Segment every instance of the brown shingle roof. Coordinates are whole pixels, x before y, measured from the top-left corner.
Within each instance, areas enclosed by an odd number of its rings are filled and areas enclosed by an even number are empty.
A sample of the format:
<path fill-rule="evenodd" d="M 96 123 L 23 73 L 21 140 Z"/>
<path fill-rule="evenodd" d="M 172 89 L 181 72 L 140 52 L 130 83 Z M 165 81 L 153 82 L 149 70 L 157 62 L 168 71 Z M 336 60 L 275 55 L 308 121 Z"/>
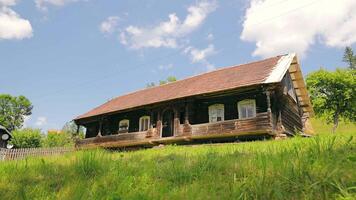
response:
<path fill-rule="evenodd" d="M 175 99 L 209 93 L 215 92 L 263 83 L 267 78 L 277 63 L 281 56 L 274 57 L 259 61 L 220 69 L 181 80 L 171 83 L 159 86 L 141 90 L 121 96 L 117 97 L 86 113 L 77 117 L 76 120 L 127 109 Z"/>

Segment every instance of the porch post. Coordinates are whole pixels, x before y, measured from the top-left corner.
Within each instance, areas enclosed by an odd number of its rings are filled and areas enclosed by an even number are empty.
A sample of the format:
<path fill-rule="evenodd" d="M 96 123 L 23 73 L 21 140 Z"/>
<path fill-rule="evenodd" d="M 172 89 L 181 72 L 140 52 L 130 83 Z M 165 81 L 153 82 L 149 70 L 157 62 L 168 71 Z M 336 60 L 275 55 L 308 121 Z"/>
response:
<path fill-rule="evenodd" d="M 184 124 L 189 124 L 189 107 L 187 103 L 185 105 L 185 113 Z"/>
<path fill-rule="evenodd" d="M 265 94 L 266 92 L 267 102 L 267 112 L 271 113 L 271 105 L 270 92 L 271 91 L 267 90 L 266 90 Z"/>
<path fill-rule="evenodd" d="M 154 114 L 154 113 L 151 109 L 150 114 L 150 125 L 147 131 L 146 136 L 147 137 L 152 137 L 154 134 L 153 122 Z"/>
<path fill-rule="evenodd" d="M 174 131 L 173 135 L 175 136 L 180 135 L 180 131 L 178 130 L 180 130 L 179 125 L 180 127 L 180 123 L 179 114 L 180 114 L 178 109 L 176 107 L 174 110 Z"/>
<path fill-rule="evenodd" d="M 181 134 L 186 135 L 190 135 L 192 134 L 192 130 L 189 119 L 189 105 L 187 102 L 185 105 L 185 114 L 183 129 L 183 133 Z"/>
<path fill-rule="evenodd" d="M 102 125 L 103 121 L 104 120 L 100 119 L 99 124 L 99 130 L 97 136 L 100 137 L 102 136 Z"/>
<path fill-rule="evenodd" d="M 157 122 L 156 126 L 157 132 L 157 136 L 160 137 L 161 135 L 162 122 L 161 119 L 161 112 L 162 111 L 158 110 L 157 115 Z"/>
<path fill-rule="evenodd" d="M 268 118 L 270 126 L 270 127 L 273 134 L 275 132 L 275 128 L 274 123 L 275 125 L 274 119 L 272 114 L 271 105 L 271 91 L 269 89 L 265 89 L 266 98 L 267 104 L 267 110 Z"/>
<path fill-rule="evenodd" d="M 153 129 L 153 123 L 154 113 L 151 109 L 150 116 L 150 129 Z"/>
<path fill-rule="evenodd" d="M 79 135 L 80 127 L 79 123 L 77 126 L 76 133 L 78 135 Z"/>

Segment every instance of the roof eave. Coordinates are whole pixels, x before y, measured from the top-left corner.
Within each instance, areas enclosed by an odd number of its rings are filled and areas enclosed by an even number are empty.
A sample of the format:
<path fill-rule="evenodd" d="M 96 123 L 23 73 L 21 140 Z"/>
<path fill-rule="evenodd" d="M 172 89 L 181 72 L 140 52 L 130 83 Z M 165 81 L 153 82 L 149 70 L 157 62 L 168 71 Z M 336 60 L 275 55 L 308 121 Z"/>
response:
<path fill-rule="evenodd" d="M 298 98 L 303 104 L 303 112 L 307 114 L 312 117 L 313 115 L 314 117 L 314 111 L 308 94 L 301 70 L 299 61 L 297 57 L 296 53 L 289 53 L 291 54 L 287 54 L 280 58 L 280 59 L 264 83 L 268 84 L 270 83 L 274 83 L 281 82 L 283 78 L 288 70 L 291 75 L 292 79 L 294 88 L 295 88 Z"/>

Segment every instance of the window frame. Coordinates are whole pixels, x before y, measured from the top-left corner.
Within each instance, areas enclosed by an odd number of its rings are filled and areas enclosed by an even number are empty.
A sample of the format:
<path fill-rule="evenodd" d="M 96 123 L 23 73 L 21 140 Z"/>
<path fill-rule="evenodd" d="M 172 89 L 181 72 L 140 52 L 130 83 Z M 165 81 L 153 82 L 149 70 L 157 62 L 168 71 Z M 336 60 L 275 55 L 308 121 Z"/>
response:
<path fill-rule="evenodd" d="M 129 132 L 130 120 L 128 119 L 123 119 L 119 121 L 119 127 L 118 131 L 122 133 L 122 132 L 126 131 Z M 123 123 L 127 123 L 127 129 L 121 129 L 121 124 Z"/>
<path fill-rule="evenodd" d="M 286 73 L 285 77 L 282 79 L 284 79 L 283 82 L 284 86 L 287 91 L 286 90 L 286 95 L 289 95 L 296 103 L 297 101 L 297 96 L 295 91 L 294 86 L 290 73 Z"/>
<path fill-rule="evenodd" d="M 224 115 L 225 117 L 225 108 L 224 104 L 216 103 L 218 104 L 213 104 L 208 107 L 209 123 L 211 123 L 220 122 L 225 120 Z M 214 113 L 211 113 L 215 110 L 217 110 L 220 109 L 222 110 L 222 116 L 218 116 L 218 113 L 216 117 L 216 118 L 221 117 L 221 120 L 219 121 L 213 121 L 212 118 L 213 117 L 212 114 Z"/>
<path fill-rule="evenodd" d="M 241 119 L 247 119 L 256 117 L 257 112 L 256 105 L 256 100 L 254 99 L 247 99 L 240 101 L 236 104 L 238 104 L 238 116 L 239 114 L 238 118 Z M 247 116 L 245 117 L 241 117 L 243 116 L 242 113 L 242 106 L 244 106 L 245 105 L 252 105 L 253 107 L 253 111 L 252 115 L 254 116 L 251 117 Z M 248 113 L 247 114 L 248 116 Z"/>
<path fill-rule="evenodd" d="M 139 119 L 139 130 L 140 132 L 147 131 L 149 130 L 151 125 L 150 116 L 144 115 L 146 116 L 141 116 Z M 148 120 L 147 127 L 146 131 L 145 129 L 144 131 L 145 125 L 145 121 L 143 120 Z"/>

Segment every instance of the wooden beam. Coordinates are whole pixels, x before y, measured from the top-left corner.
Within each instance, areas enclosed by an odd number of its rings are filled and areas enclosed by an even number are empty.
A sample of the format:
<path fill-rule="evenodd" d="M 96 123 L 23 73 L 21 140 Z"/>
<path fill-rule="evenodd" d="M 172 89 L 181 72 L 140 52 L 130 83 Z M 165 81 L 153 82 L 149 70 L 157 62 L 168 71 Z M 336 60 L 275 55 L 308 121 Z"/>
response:
<path fill-rule="evenodd" d="M 103 120 L 102 118 L 99 122 L 99 130 L 97 136 L 100 137 L 102 136 L 102 126 Z"/>
<path fill-rule="evenodd" d="M 185 114 L 184 118 L 185 116 L 184 122 L 185 124 L 189 124 L 190 123 L 189 120 L 189 105 L 187 102 L 185 105 Z"/>
<path fill-rule="evenodd" d="M 267 90 L 265 92 L 267 100 L 267 110 L 270 114 L 271 110 L 271 103 L 270 96 L 270 92 L 271 91 Z"/>

